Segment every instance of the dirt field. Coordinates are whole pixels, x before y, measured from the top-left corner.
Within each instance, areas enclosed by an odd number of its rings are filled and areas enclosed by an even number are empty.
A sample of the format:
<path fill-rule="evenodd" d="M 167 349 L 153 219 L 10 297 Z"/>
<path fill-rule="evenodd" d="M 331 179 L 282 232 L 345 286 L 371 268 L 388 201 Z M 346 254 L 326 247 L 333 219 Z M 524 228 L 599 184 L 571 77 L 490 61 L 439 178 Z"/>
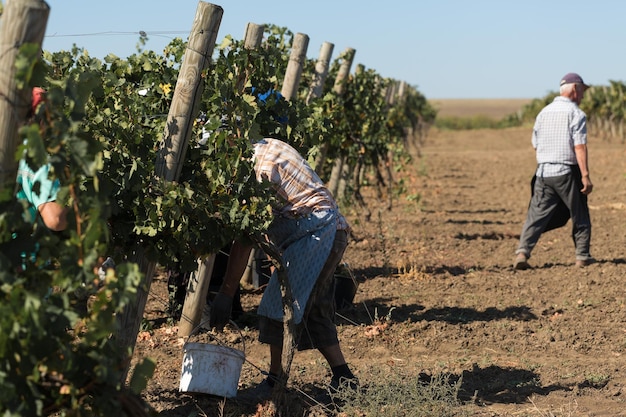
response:
<path fill-rule="evenodd" d="M 522 107 L 532 101 L 532 99 L 435 99 L 430 102 L 438 111 L 438 115 L 443 117 L 450 116 L 465 117 L 478 116 L 480 115 L 498 119 L 521 110 Z"/>
<path fill-rule="evenodd" d="M 352 307 L 341 312 L 339 331 L 346 358 L 363 383 L 371 368 L 414 375 L 442 373 L 462 382 L 459 396 L 464 405 L 458 411 L 474 416 L 626 416 L 626 294 L 623 287 L 626 270 L 626 190 L 623 185 L 626 170 L 625 145 L 590 140 L 590 169 L 595 188 L 589 199 L 593 225 L 592 252 L 599 262 L 584 269 L 576 268 L 569 225 L 543 235 L 531 258 L 531 270 L 515 271 L 511 265 L 529 198 L 529 183 L 535 163 L 528 128 L 495 131 L 431 132 L 422 149 L 422 157 L 396 179 L 404 179 L 407 193 L 394 201 L 391 211 L 375 198 L 374 190 L 366 190 L 366 200 L 373 214 L 371 222 L 349 209 L 345 211 L 355 230 L 344 260 L 361 282 Z M 155 329 L 140 334 L 135 357 L 150 356 L 157 360 L 157 369 L 144 396 L 163 417 L 238 415 L 256 415 L 254 406 L 236 415 L 235 398 L 222 403 L 208 397 L 178 393 L 182 354 L 176 328 L 164 323 L 166 298 L 164 277 L 156 277 L 145 314 Z M 243 366 L 240 383 L 242 392 L 263 379 L 258 369 L 268 369 L 268 350 L 257 342 L 254 312 L 261 295 L 245 292 L 243 302 L 246 313 L 240 320 L 248 360 Z M 323 389 L 331 376 L 317 352 L 300 352 L 295 355 L 290 382 L 291 390 Z M 385 326 L 372 333 L 371 318 L 390 317 Z M 302 411 L 295 415 L 312 415 Z"/>

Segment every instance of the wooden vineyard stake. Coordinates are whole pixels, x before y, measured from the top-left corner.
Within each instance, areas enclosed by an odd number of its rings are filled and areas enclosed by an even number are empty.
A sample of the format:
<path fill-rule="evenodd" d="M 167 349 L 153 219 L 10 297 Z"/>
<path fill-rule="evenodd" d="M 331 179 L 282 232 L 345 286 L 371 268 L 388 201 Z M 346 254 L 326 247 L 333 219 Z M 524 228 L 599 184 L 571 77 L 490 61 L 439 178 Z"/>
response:
<path fill-rule="evenodd" d="M 32 94 L 30 89 L 18 88 L 15 78 L 17 69 L 15 63 L 19 47 L 27 43 L 38 44 L 40 50 L 46 28 L 50 9 L 46 2 L 30 0 L 10 0 L 5 2 L 5 6 L 0 27 L 0 43 L 3 47 L 0 56 L 0 90 L 2 94 L 0 101 L 0 192 L 9 184 L 15 183 L 17 172 L 18 162 L 15 157 L 16 150 L 19 144 L 19 128 L 24 122 L 31 104 Z"/>
<path fill-rule="evenodd" d="M 187 48 L 177 81 L 165 128 L 164 136 L 155 166 L 156 175 L 168 181 L 178 181 L 184 159 L 186 147 L 192 132 L 195 110 L 201 97 L 203 85 L 201 75 L 210 63 L 223 13 L 223 9 L 219 6 L 200 1 L 198 5 L 190 34 Z M 129 261 L 139 263 L 144 277 L 140 285 L 135 302 L 130 305 L 118 316 L 119 332 L 117 338 L 118 346 L 129 349 L 126 367 L 127 371 L 135 344 L 155 269 L 155 262 L 146 261 L 139 241 L 136 251 Z"/>

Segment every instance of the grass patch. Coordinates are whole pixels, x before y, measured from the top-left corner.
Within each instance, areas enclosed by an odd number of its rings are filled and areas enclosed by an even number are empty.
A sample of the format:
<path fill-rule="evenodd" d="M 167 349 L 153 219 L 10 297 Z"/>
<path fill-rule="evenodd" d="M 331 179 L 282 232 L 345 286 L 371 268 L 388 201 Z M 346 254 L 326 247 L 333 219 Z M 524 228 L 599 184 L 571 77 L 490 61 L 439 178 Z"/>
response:
<path fill-rule="evenodd" d="M 373 368 L 360 375 L 362 389 L 356 392 L 341 392 L 333 396 L 334 401 L 341 404 L 339 416 L 344 417 L 375 417 L 379 416 L 418 417 L 422 416 L 435 417 L 456 417 L 468 415 L 462 411 L 458 395 L 462 380 L 451 381 L 450 376 L 441 374 L 433 376 L 409 374 L 395 369 L 392 373 L 387 369 Z"/>

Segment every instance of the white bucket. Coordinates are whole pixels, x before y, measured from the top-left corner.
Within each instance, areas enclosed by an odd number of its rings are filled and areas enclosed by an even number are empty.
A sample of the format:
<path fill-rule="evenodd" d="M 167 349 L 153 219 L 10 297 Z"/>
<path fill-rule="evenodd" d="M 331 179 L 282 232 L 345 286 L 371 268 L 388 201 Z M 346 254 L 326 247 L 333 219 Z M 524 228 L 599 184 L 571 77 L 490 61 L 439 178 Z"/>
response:
<path fill-rule="evenodd" d="M 245 352 L 226 346 L 192 342 L 186 342 L 183 347 L 183 358 L 179 392 L 202 393 L 229 398 L 237 396 L 237 389 L 243 363 L 245 359 Z"/>

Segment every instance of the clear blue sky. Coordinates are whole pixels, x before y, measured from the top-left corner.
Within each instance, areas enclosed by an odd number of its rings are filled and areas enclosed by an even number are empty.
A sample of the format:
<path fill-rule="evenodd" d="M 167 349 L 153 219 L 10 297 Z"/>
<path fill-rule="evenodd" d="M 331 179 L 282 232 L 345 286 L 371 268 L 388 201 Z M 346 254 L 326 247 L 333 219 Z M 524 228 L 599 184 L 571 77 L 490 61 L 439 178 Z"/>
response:
<path fill-rule="evenodd" d="M 626 1 L 612 0 L 581 1 L 577 0 L 389 0 L 374 2 L 359 0 L 319 0 L 307 2 L 295 0 L 210 1 L 224 9 L 217 42 L 229 34 L 236 39 L 243 39 L 246 23 L 273 24 L 310 36 L 307 57 L 316 59 L 323 41 L 334 43 L 333 59 L 348 47 L 356 49 L 355 61 L 385 77 L 406 81 L 430 99 L 445 98 L 538 98 L 557 90 L 560 77 L 568 72 L 578 72 L 588 84 L 605 85 L 611 80 L 621 81 L 626 78 L 626 29 Z M 135 52 L 140 31 L 146 31 L 149 40 L 145 48 L 159 52 L 174 36 L 187 40 L 198 5 L 196 0 L 112 0 L 104 1 L 82 0 L 47 0 L 51 8 L 43 48 L 52 51 L 68 50 L 74 44 L 87 50 L 91 56 L 101 58 L 110 52 L 124 58 Z"/>

